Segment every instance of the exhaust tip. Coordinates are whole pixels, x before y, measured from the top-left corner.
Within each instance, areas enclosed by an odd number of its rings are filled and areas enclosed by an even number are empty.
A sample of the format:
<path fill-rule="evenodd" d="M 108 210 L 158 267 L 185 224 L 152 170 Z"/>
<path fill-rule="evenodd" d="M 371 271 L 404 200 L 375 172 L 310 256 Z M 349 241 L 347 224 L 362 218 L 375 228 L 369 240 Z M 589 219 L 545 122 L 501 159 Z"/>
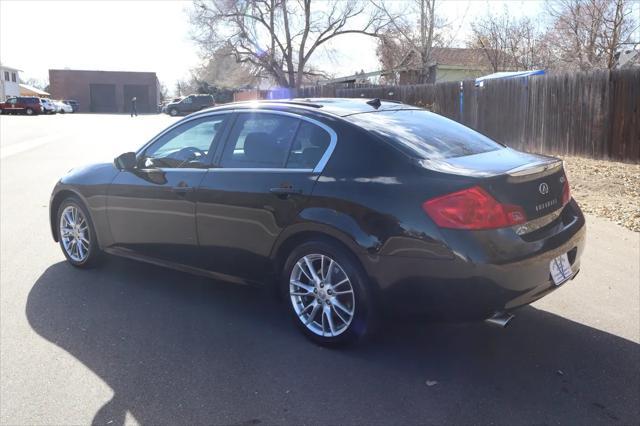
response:
<path fill-rule="evenodd" d="M 510 313 L 506 312 L 496 312 L 490 317 L 485 320 L 486 323 L 503 328 L 507 326 L 514 317 L 514 315 Z"/>

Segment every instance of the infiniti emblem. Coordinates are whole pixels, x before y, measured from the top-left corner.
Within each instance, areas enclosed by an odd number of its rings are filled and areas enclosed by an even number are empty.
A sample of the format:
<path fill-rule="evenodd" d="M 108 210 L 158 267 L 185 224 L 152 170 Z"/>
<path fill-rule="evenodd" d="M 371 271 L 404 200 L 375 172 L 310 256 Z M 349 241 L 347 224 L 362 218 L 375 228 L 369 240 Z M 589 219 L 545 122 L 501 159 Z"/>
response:
<path fill-rule="evenodd" d="M 543 195 L 547 195 L 549 192 L 549 187 L 547 183 L 544 182 L 539 185 L 539 192 Z"/>

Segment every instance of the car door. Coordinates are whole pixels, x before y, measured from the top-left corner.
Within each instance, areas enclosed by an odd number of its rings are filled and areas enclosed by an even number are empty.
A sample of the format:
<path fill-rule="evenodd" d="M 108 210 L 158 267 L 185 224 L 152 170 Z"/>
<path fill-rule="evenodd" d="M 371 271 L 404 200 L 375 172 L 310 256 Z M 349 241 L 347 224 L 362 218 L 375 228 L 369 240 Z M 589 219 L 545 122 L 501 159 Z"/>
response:
<path fill-rule="evenodd" d="M 112 236 L 116 245 L 148 255 L 192 265 L 197 249 L 197 238 L 195 226 L 195 193 L 210 164 L 214 149 L 230 114 L 215 114 L 183 120 L 160 135 L 137 154 L 137 167 L 132 171 L 121 171 L 110 185 L 108 192 L 107 213 Z"/>
<path fill-rule="evenodd" d="M 198 201 L 196 219 L 202 257 L 202 267 L 222 273 L 256 281 L 263 280 L 265 269 L 272 248 L 281 231 L 295 221 L 312 189 L 319 174 L 336 142 L 336 133 L 327 126 L 317 121 L 285 112 L 251 110 L 236 113 L 225 143 L 214 160 L 216 166 L 207 172 L 197 192 Z"/>
<path fill-rule="evenodd" d="M 18 106 L 18 102 L 17 98 L 11 98 L 6 101 L 6 109 L 10 112 L 14 112 L 17 110 Z"/>
<path fill-rule="evenodd" d="M 191 95 L 182 100 L 179 104 L 180 111 L 183 113 L 189 113 L 195 111 L 194 106 L 194 102 L 195 96 Z"/>

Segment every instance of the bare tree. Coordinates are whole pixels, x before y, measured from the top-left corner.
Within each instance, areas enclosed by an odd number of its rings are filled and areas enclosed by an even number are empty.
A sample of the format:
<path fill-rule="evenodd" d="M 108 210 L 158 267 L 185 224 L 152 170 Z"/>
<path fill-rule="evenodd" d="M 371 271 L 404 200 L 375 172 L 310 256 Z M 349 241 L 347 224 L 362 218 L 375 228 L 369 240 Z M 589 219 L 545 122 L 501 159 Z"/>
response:
<path fill-rule="evenodd" d="M 400 67 L 402 63 L 413 49 L 413 44 L 402 34 L 409 34 L 411 31 L 407 26 L 402 33 L 393 28 L 389 28 L 380 35 L 378 39 L 378 44 L 376 50 L 376 54 L 382 69 L 390 72 L 382 76 L 385 83 L 390 84 L 399 84 L 398 78 L 399 74 L 393 70 Z M 400 25 L 398 22 L 396 25 Z"/>
<path fill-rule="evenodd" d="M 554 0 L 547 3 L 547 13 L 552 17 L 553 22 L 548 35 L 549 46 L 557 68 L 588 70 L 596 68 L 613 68 L 616 64 L 616 54 L 626 46 L 638 46 L 638 40 L 633 40 L 633 35 L 638 29 L 638 18 L 633 12 L 631 1 L 627 0 Z"/>
<path fill-rule="evenodd" d="M 224 47 L 237 62 L 249 65 L 259 72 L 266 73 L 281 87 L 300 87 L 306 78 L 321 75 L 309 65 L 313 55 L 328 42 L 346 34 L 358 34 L 377 36 L 386 23 L 379 11 L 369 12 L 366 3 L 356 0 L 333 0 L 319 3 L 308 0 L 195 0 L 190 16 L 193 29 L 193 37 L 206 56 Z"/>
<path fill-rule="evenodd" d="M 547 66 L 549 61 L 544 34 L 530 18 L 524 17 L 517 19 L 513 17 L 505 6 L 502 14 L 494 14 L 490 12 L 471 23 L 471 37 L 467 43 L 469 47 L 482 49 L 494 72 L 509 70 L 524 70 Z"/>
<path fill-rule="evenodd" d="M 238 88 L 256 85 L 262 76 L 261 70 L 256 67 L 246 63 L 238 63 L 233 55 L 233 51 L 225 47 L 214 51 L 204 65 L 191 71 L 193 78 L 198 80 L 205 81 L 212 85 L 222 88 Z"/>
<path fill-rule="evenodd" d="M 436 15 L 436 0 L 414 0 L 410 2 L 386 2 L 382 0 L 371 0 L 373 5 L 384 14 L 389 23 L 387 30 L 380 36 L 378 45 L 377 54 L 382 66 L 388 70 L 398 67 L 408 55 L 416 55 L 419 66 L 419 81 L 424 83 L 429 81 L 433 64 L 432 57 L 432 50 L 434 46 L 442 44 L 439 31 L 447 24 Z M 417 25 L 413 24 L 413 19 L 417 19 Z"/>

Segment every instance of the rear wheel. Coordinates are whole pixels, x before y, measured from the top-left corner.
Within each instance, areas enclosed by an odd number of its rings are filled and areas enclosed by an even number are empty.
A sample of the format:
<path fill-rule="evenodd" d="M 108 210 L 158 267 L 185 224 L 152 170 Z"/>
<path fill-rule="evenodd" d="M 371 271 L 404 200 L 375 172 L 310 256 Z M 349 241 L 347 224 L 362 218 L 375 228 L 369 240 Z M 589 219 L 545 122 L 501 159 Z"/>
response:
<path fill-rule="evenodd" d="M 336 244 L 326 241 L 311 241 L 301 245 L 292 252 L 285 264 L 282 287 L 288 309 L 295 323 L 306 336 L 315 342 L 324 345 L 331 346 L 354 343 L 371 334 L 375 320 L 373 300 L 367 287 L 365 275 L 354 256 Z"/>
<path fill-rule="evenodd" d="M 89 267 L 95 265 L 101 254 L 101 252 L 98 246 L 93 225 L 90 216 L 80 201 L 73 196 L 64 200 L 61 204 L 58 210 L 58 230 L 59 242 L 63 252 L 68 261 L 74 266 L 79 267 Z"/>

